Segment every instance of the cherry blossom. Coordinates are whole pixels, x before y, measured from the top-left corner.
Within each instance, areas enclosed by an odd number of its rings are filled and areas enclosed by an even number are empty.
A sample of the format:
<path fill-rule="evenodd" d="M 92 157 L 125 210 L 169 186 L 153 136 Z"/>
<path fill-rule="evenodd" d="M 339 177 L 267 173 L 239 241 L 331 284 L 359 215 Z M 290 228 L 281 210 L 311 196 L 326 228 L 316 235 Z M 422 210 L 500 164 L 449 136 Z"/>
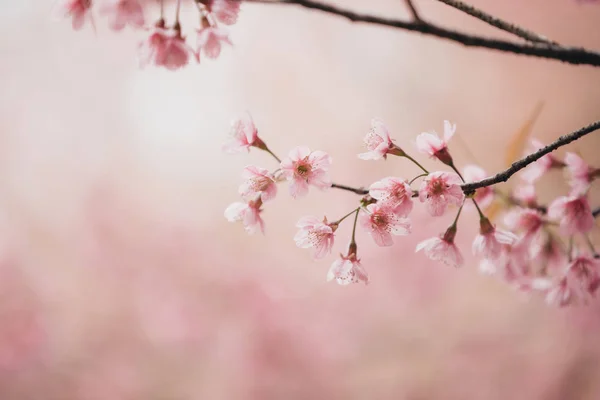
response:
<path fill-rule="evenodd" d="M 528 243 L 537 238 L 541 232 L 545 222 L 540 211 L 534 209 L 522 208 L 515 208 L 505 215 L 504 221 L 508 228 L 514 231 L 524 231 L 524 236 L 521 241 Z"/>
<path fill-rule="evenodd" d="M 498 229 L 497 230 L 486 217 L 480 219 L 480 232 L 476 237 L 473 243 L 472 248 L 474 254 L 483 256 L 484 258 L 492 260 L 498 258 L 501 254 L 503 245 L 511 245 L 517 241 L 517 236 L 510 232 Z"/>
<path fill-rule="evenodd" d="M 577 284 L 582 291 L 590 295 L 594 295 L 600 284 L 600 261 L 589 256 L 583 255 L 579 255 L 571 261 L 567 268 L 567 273 L 572 280 Z"/>
<path fill-rule="evenodd" d="M 438 136 L 436 132 L 424 132 L 418 135 L 416 139 L 416 146 L 419 151 L 433 158 L 436 158 L 447 165 L 454 165 L 448 149 L 447 144 L 454 134 L 456 130 L 456 125 L 451 124 L 447 119 L 444 123 L 444 131 L 443 140 Z"/>
<path fill-rule="evenodd" d="M 232 121 L 230 131 L 230 140 L 223 148 L 224 151 L 231 154 L 245 151 L 249 152 L 251 147 L 255 147 L 264 148 L 264 143 L 259 139 L 257 130 L 250 114 L 246 113 L 246 114 Z"/>
<path fill-rule="evenodd" d="M 317 259 L 322 258 L 331 252 L 334 241 L 334 233 L 337 228 L 337 223 L 328 223 L 326 218 L 322 220 L 312 216 L 308 216 L 300 219 L 296 225 L 300 229 L 295 236 L 294 239 L 298 247 L 305 248 L 313 247 L 315 250 L 314 257 Z"/>
<path fill-rule="evenodd" d="M 416 252 L 423 250 L 426 256 L 432 260 L 436 261 L 440 261 L 450 266 L 459 267 L 463 265 L 464 259 L 458 247 L 455 245 L 454 240 L 456 233 L 456 227 L 451 225 L 443 235 L 427 239 L 416 245 Z"/>
<path fill-rule="evenodd" d="M 567 277 L 565 276 L 555 282 L 549 279 L 538 279 L 533 282 L 533 288 L 545 292 L 545 299 L 547 303 L 554 306 L 563 307 L 569 305 L 574 304 L 576 300 L 576 296 L 572 288 L 569 284 Z"/>
<path fill-rule="evenodd" d="M 277 186 L 274 177 L 268 170 L 254 166 L 246 166 L 242 173 L 242 178 L 246 180 L 240 185 L 239 190 L 240 195 L 245 199 L 254 199 L 259 195 L 263 203 L 276 197 L 277 191 Z"/>
<path fill-rule="evenodd" d="M 373 119 L 371 122 L 371 129 L 364 138 L 364 143 L 369 151 L 358 155 L 358 157 L 364 160 L 372 160 L 387 159 L 387 154 L 400 155 L 404 155 L 404 152 L 394 144 L 390 136 L 389 131 L 383 122 L 377 119 Z"/>
<path fill-rule="evenodd" d="M 369 195 L 380 202 L 385 204 L 392 208 L 398 216 L 407 216 L 411 211 L 413 207 L 412 196 L 412 191 L 407 181 L 401 178 L 391 177 L 387 177 L 372 184 L 369 189 Z"/>
<path fill-rule="evenodd" d="M 362 213 L 360 218 L 361 226 L 370 234 L 377 245 L 382 246 L 389 246 L 393 245 L 392 235 L 408 235 L 411 230 L 410 220 L 398 216 L 393 208 L 388 205 L 376 203 L 377 204 L 371 204 L 366 207 L 366 212 Z"/>
<path fill-rule="evenodd" d="M 333 262 L 327 274 L 327 281 L 331 281 L 335 279 L 338 284 L 343 285 L 347 285 L 351 283 L 358 283 L 362 282 L 368 285 L 369 281 L 369 276 L 360 263 L 360 260 L 356 258 L 356 254 L 351 254 L 348 256 L 344 256 L 340 255 L 340 258 Z"/>
<path fill-rule="evenodd" d="M 243 202 L 236 202 L 227 207 L 224 213 L 226 219 L 230 222 L 236 222 L 240 221 L 242 222 L 247 233 L 252 234 L 260 230 L 264 234 L 264 223 L 261 217 L 260 217 L 262 201 L 259 199 L 255 201 Z"/>
<path fill-rule="evenodd" d="M 189 63 L 190 55 L 195 55 L 194 51 L 188 46 L 183 36 L 176 30 L 174 34 L 166 36 L 162 36 L 160 39 L 155 38 L 155 48 L 156 52 L 154 58 L 154 64 L 157 66 L 161 66 L 173 71 L 173 70 L 177 70 L 185 66 Z M 161 39 L 166 39 L 163 43 L 159 43 Z"/>
<path fill-rule="evenodd" d="M 594 218 L 588 201 L 586 196 L 568 196 L 570 197 L 562 196 L 553 201 L 548 208 L 548 216 L 552 219 L 560 221 L 560 229 L 563 234 L 568 235 L 579 233 L 586 233 L 593 229 L 594 225 Z"/>
<path fill-rule="evenodd" d="M 580 157 L 574 153 L 568 152 L 565 156 L 564 161 L 570 176 L 569 183 L 574 194 L 583 194 L 587 192 L 593 179 L 598 175 L 600 171 L 590 166 Z"/>
<path fill-rule="evenodd" d="M 222 44 L 233 45 L 226 30 L 221 28 L 208 26 L 197 31 L 197 47 L 196 54 L 200 55 L 201 50 L 207 57 L 214 59 L 220 55 Z"/>
<path fill-rule="evenodd" d="M 326 153 L 322 151 L 311 151 L 307 146 L 299 146 L 290 151 L 287 158 L 283 159 L 280 165 L 283 173 L 287 180 L 290 181 L 290 195 L 295 198 L 305 196 L 308 192 L 308 186 L 312 185 L 324 190 L 332 185 L 327 173 L 332 162 L 331 157 Z"/>
<path fill-rule="evenodd" d="M 545 155 L 525 168 L 521 174 L 521 178 L 528 183 L 533 183 L 540 178 L 551 169 L 564 166 L 565 165 L 552 154 L 550 153 Z M 537 151 L 545 147 L 543 143 L 535 139 L 532 139 L 530 153 Z"/>
<path fill-rule="evenodd" d="M 163 27 L 163 23 L 159 21 L 159 24 L 147 38 L 138 45 L 138 54 L 140 62 L 140 67 L 144 67 L 150 64 L 159 65 L 165 57 L 165 50 L 168 42 L 171 38 L 171 33 Z"/>
<path fill-rule="evenodd" d="M 537 208 L 538 204 L 537 203 L 537 198 L 534 184 L 525 183 L 517 186 L 513 190 L 513 195 L 512 193 L 513 198 L 517 200 L 527 207 L 533 208 Z"/>
<path fill-rule="evenodd" d="M 99 9 L 100 13 L 108 18 L 110 28 L 116 31 L 122 30 L 127 24 L 135 28 L 141 28 L 144 24 L 144 18 L 143 9 L 138 0 L 103 0 L 102 5 Z"/>
<path fill-rule="evenodd" d="M 465 182 L 470 183 L 479 181 L 484 179 L 488 176 L 486 172 L 480 167 L 476 165 L 466 165 L 463 170 L 463 175 Z M 482 188 L 476 189 L 475 194 L 473 197 L 480 207 L 487 208 L 492 202 L 494 198 L 494 191 L 491 186 L 487 186 Z"/>
<path fill-rule="evenodd" d="M 90 14 L 92 4 L 92 0 L 63 0 L 60 4 L 60 10 L 67 16 L 72 18 L 72 25 L 73 29 L 78 30 L 82 28 L 88 15 Z"/>
<path fill-rule="evenodd" d="M 224 24 L 228 25 L 232 25 L 236 23 L 238 16 L 240 8 L 241 0 L 200 0 L 200 3 L 203 3 L 207 8 L 218 20 Z"/>
<path fill-rule="evenodd" d="M 434 172 L 425 177 L 419 190 L 419 201 L 424 202 L 429 213 L 433 216 L 440 216 L 444 214 L 448 205 L 453 204 L 459 206 L 463 203 L 465 196 L 460 186 L 461 180 L 457 174 L 448 172 Z"/>

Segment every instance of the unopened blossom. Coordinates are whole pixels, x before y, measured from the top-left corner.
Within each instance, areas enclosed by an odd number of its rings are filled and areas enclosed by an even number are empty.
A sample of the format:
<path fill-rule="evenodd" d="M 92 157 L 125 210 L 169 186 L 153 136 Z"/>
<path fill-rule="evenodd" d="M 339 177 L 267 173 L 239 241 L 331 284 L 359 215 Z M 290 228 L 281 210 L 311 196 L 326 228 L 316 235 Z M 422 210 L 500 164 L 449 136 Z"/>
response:
<path fill-rule="evenodd" d="M 398 216 L 393 208 L 385 204 L 374 203 L 376 204 L 369 204 L 366 208 L 366 212 L 361 213 L 360 220 L 361 225 L 366 232 L 370 234 L 377 245 L 382 246 L 389 246 L 393 245 L 392 235 L 408 235 L 411 230 L 410 221 L 406 218 Z"/>
<path fill-rule="evenodd" d="M 364 138 L 364 142 L 368 150 L 367 152 L 359 154 L 358 157 L 364 160 L 372 160 L 387 159 L 387 154 L 400 155 L 404 155 L 404 152 L 394 144 L 390 136 L 389 131 L 383 122 L 377 119 L 373 119 L 371 122 L 371 129 Z"/>
<path fill-rule="evenodd" d="M 543 216 L 540 211 L 534 209 L 524 208 L 516 208 L 507 213 L 504 218 L 504 222 L 511 231 L 517 231 L 525 233 L 522 241 L 529 244 L 532 240 L 537 239 L 545 223 Z"/>
<path fill-rule="evenodd" d="M 552 153 L 548 153 L 526 167 L 521 174 L 522 179 L 529 183 L 534 183 L 552 168 L 556 168 L 564 166 L 564 163 L 557 159 Z M 545 147 L 543 143 L 535 139 L 531 139 L 531 145 L 530 154 L 535 152 Z"/>
<path fill-rule="evenodd" d="M 401 178 L 393 177 L 387 177 L 372 184 L 369 189 L 369 195 L 381 203 L 391 207 L 398 216 L 407 216 L 411 211 L 413 207 L 412 196 L 412 191 L 407 181 Z"/>
<path fill-rule="evenodd" d="M 196 54 L 199 55 L 201 51 L 208 57 L 213 59 L 219 57 L 223 43 L 224 44 L 233 45 L 226 30 L 218 27 L 206 26 L 197 31 L 197 47 Z"/>
<path fill-rule="evenodd" d="M 262 201 L 259 199 L 255 201 L 241 202 L 236 202 L 227 207 L 224 213 L 225 218 L 230 222 L 236 222 L 240 221 L 242 222 L 247 233 L 252 234 L 260 230 L 260 231 L 264 233 L 264 223 L 261 217 L 260 217 Z"/>
<path fill-rule="evenodd" d="M 276 197 L 277 191 L 277 186 L 274 177 L 268 170 L 254 166 L 246 166 L 242 173 L 242 178 L 246 180 L 240 185 L 239 190 L 240 195 L 245 199 L 254 199 L 259 195 L 263 203 Z"/>
<path fill-rule="evenodd" d="M 283 159 L 280 165 L 283 174 L 290 183 L 290 195 L 295 198 L 303 196 L 307 194 L 309 185 L 315 186 L 321 189 L 325 189 L 331 186 L 331 181 L 328 175 L 328 171 L 332 161 L 330 156 L 326 153 L 322 151 L 311 151 L 307 146 L 299 146 L 290 151 L 287 158 Z"/>
<path fill-rule="evenodd" d="M 570 235 L 578 233 L 586 233 L 593 229 L 594 225 L 594 218 L 588 200 L 584 194 L 579 196 L 561 196 L 553 201 L 548 208 L 548 215 L 552 220 L 559 220 L 561 232 L 565 235 Z"/>
<path fill-rule="evenodd" d="M 444 129 L 443 140 L 438 136 L 436 132 L 424 132 L 418 135 L 416 139 L 416 146 L 419 151 L 428 155 L 433 158 L 436 158 L 447 165 L 453 165 L 452 157 L 449 152 L 447 144 L 454 134 L 456 130 L 456 125 L 451 124 L 447 119 L 444 123 Z"/>
<path fill-rule="evenodd" d="M 488 177 L 487 173 L 483 169 L 476 165 L 466 165 L 463 170 L 463 175 L 465 182 L 470 183 L 477 182 L 482 180 Z M 473 197 L 480 207 L 487 208 L 492 202 L 494 198 L 494 189 L 490 186 L 480 188 L 476 189 Z"/>
<path fill-rule="evenodd" d="M 572 281 L 585 293 L 590 295 L 594 295 L 600 284 L 600 260 L 584 255 L 579 255 L 571 261 L 567 268 L 567 273 Z"/>
<path fill-rule="evenodd" d="M 443 235 L 424 240 L 416 246 L 416 252 L 423 250 L 426 256 L 432 260 L 436 261 L 440 261 L 450 266 L 459 267 L 463 265 L 464 259 L 460 251 L 454 242 L 454 240 L 456 233 L 456 227 L 454 226 L 449 227 Z"/>
<path fill-rule="evenodd" d="M 498 229 L 497 230 L 486 217 L 480 219 L 480 232 L 474 240 L 472 247 L 473 252 L 475 255 L 479 255 L 487 259 L 493 260 L 498 258 L 502 251 L 503 245 L 511 245 L 517 241 L 517 236 L 510 232 Z"/>
<path fill-rule="evenodd" d="M 572 188 L 573 194 L 583 194 L 587 192 L 593 179 L 595 179 L 600 173 L 600 171 L 590 166 L 580 157 L 574 153 L 568 152 L 565 156 L 564 160 L 569 176 L 569 184 Z"/>
<path fill-rule="evenodd" d="M 138 0 L 102 0 L 100 9 L 100 13 L 108 18 L 110 28 L 117 31 L 122 30 L 127 24 L 135 28 L 141 28 L 144 24 L 144 19 L 143 8 Z"/>
<path fill-rule="evenodd" d="M 314 257 L 317 259 L 322 258 L 331 252 L 334 241 L 334 233 L 337 228 L 337 223 L 328 223 L 326 218 L 321 220 L 313 216 L 308 216 L 300 219 L 296 225 L 300 229 L 297 233 L 294 238 L 297 246 L 301 248 L 314 248 Z"/>
<path fill-rule="evenodd" d="M 66 16 L 72 18 L 72 25 L 73 29 L 78 30 L 82 28 L 88 15 L 90 14 L 92 4 L 92 0 L 62 0 L 59 7 L 62 13 Z"/>
<path fill-rule="evenodd" d="M 460 185 L 461 181 L 458 175 L 454 173 L 440 171 L 431 173 L 422 181 L 419 191 L 419 201 L 424 202 L 429 213 L 433 216 L 440 216 L 444 214 L 448 205 L 453 204 L 459 207 L 463 202 L 465 197 Z"/>
<path fill-rule="evenodd" d="M 230 140 L 223 148 L 224 151 L 231 154 L 245 151 L 249 152 L 251 147 L 257 147 L 261 148 L 264 147 L 264 143 L 258 137 L 258 131 L 250 115 L 247 112 L 246 114 L 232 121 L 230 131 Z"/>
<path fill-rule="evenodd" d="M 229 25 L 235 24 L 237 20 L 240 8 L 241 0 L 200 0 L 200 3 L 204 4 L 207 8 L 212 14 L 215 18 L 224 24 Z"/>
<path fill-rule="evenodd" d="M 351 254 L 347 256 L 340 255 L 340 258 L 333 262 L 327 274 L 327 281 L 336 280 L 337 283 L 341 285 L 347 285 L 351 283 L 358 283 L 362 282 L 368 285 L 369 281 L 369 277 L 357 258 L 355 254 Z"/>

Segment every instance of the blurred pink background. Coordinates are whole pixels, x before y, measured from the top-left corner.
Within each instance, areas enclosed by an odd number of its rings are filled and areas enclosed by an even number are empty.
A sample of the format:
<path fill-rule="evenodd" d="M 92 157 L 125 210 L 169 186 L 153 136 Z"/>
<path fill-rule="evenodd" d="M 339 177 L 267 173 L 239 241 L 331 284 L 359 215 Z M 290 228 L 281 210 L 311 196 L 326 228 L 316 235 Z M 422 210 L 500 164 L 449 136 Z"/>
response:
<path fill-rule="evenodd" d="M 324 280 L 335 255 L 318 262 L 292 242 L 297 219 L 304 215 L 339 217 L 355 207 L 358 197 L 347 192 L 311 190 L 309 197 L 294 201 L 284 192 L 265 208 L 266 235 L 246 236 L 241 226 L 226 222 L 222 210 L 237 198 L 240 170 L 249 162 L 271 169 L 276 164 L 264 153 L 228 157 L 220 151 L 232 118 L 249 109 L 262 136 L 280 156 L 298 144 L 329 152 L 334 158 L 333 181 L 361 187 L 387 175 L 412 176 L 416 170 L 405 161 L 366 162 L 356 159 L 372 116 L 384 119 L 397 140 L 408 148 L 418 132 L 441 128 L 444 118 L 457 123 L 460 140 L 451 145 L 458 164 L 477 162 L 490 173 L 503 169 L 505 145 L 540 101 L 545 105 L 533 134 L 546 142 L 600 118 L 600 70 L 474 49 L 410 33 L 359 24 L 292 6 L 244 5 L 238 23 L 230 29 L 234 47 L 225 49 L 218 61 L 207 60 L 178 72 L 138 68 L 135 52 L 140 32 L 112 33 L 97 19 L 97 30 L 72 31 L 69 22 L 55 19 L 52 0 L 0 0 L 0 400 L 392 399 L 600 399 L 600 306 L 553 309 L 539 299 L 519 294 L 497 279 L 480 275 L 473 259 L 457 271 L 413 253 L 416 243 L 443 230 L 453 218 L 449 215 L 432 223 L 418 206 L 413 216 L 413 235 L 398 239 L 392 248 L 378 248 L 363 232 L 358 235 L 360 257 L 371 278 L 371 284 L 342 287 Z M 600 6 L 581 6 L 571 0 L 473 1 L 477 6 L 566 44 L 600 48 Z M 442 25 L 502 37 L 497 31 L 431 0 L 414 0 L 423 16 Z M 347 1 L 338 4 L 383 15 L 409 17 L 401 0 Z M 599 166 L 600 136 L 595 133 L 569 147 Z M 477 226 L 471 211 L 459 224 L 458 240 L 466 256 Z M 559 173 L 545 179 L 540 191 L 547 198 L 567 192 Z M 335 251 L 345 251 L 351 227 L 341 226 Z M 600 205 L 598 191 L 591 193 L 592 205 Z"/>

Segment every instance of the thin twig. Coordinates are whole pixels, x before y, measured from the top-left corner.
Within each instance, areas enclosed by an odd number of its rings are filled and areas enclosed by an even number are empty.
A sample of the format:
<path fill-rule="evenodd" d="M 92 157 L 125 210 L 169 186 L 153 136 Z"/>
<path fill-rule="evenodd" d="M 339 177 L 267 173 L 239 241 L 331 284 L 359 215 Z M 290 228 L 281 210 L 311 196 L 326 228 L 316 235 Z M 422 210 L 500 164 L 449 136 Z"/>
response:
<path fill-rule="evenodd" d="M 420 16 L 414 5 L 412 0 L 405 0 L 406 4 L 410 11 L 412 15 L 415 22 L 421 22 L 423 21 Z"/>
<path fill-rule="evenodd" d="M 559 46 L 558 43 L 534 32 L 528 30 L 509 22 L 503 20 L 487 13 L 459 0 L 437 0 L 443 3 L 467 14 L 499 29 L 517 36 L 528 41 L 536 43 L 541 43 Z"/>
<path fill-rule="evenodd" d="M 369 190 L 361 188 L 354 188 L 349 186 L 338 184 L 333 183 L 330 187 L 335 188 L 352 192 L 359 195 L 365 195 L 369 193 Z"/>
<path fill-rule="evenodd" d="M 588 134 L 597 130 L 600 129 L 600 121 L 597 121 L 572 133 L 559 137 L 556 141 L 531 154 L 520 160 L 515 162 L 507 169 L 493 176 L 477 182 L 464 184 L 461 186 L 465 194 L 472 194 L 476 189 L 493 185 L 501 182 L 505 182 L 514 174 L 528 165 L 536 161 L 545 155 Z"/>
<path fill-rule="evenodd" d="M 582 48 L 562 46 L 542 46 L 534 44 L 521 44 L 509 41 L 482 37 L 451 30 L 426 22 L 411 22 L 359 13 L 312 0 L 280 0 L 276 1 L 262 0 L 245 0 L 249 2 L 272 4 L 281 4 L 296 5 L 316 10 L 346 18 L 354 22 L 362 22 L 416 32 L 449 40 L 470 47 L 486 48 L 515 54 L 562 61 L 570 64 L 600 66 L 600 53 Z"/>
<path fill-rule="evenodd" d="M 600 214 L 600 207 L 599 207 L 592 211 L 592 214 L 594 218 L 598 217 Z"/>

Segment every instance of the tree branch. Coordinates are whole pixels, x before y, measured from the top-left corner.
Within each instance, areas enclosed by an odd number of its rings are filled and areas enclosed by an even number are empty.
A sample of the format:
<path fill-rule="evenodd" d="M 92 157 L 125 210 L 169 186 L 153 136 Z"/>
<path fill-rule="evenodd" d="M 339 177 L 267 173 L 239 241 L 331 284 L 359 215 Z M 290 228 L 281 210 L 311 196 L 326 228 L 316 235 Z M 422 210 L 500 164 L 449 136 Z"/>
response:
<path fill-rule="evenodd" d="M 249 2 L 272 4 L 279 4 L 296 5 L 316 10 L 346 18 L 354 22 L 361 22 L 421 33 L 427 35 L 445 39 L 470 47 L 486 48 L 514 54 L 556 60 L 575 65 L 585 65 L 600 66 L 600 53 L 582 48 L 556 45 L 551 46 L 534 44 L 520 44 L 509 41 L 487 38 L 468 34 L 443 28 L 424 21 L 415 21 L 411 22 L 359 13 L 312 0 L 279 0 L 275 1 L 263 0 L 245 0 Z"/>
<path fill-rule="evenodd" d="M 414 5 L 412 0 L 405 0 L 406 4 L 410 11 L 412 15 L 415 22 L 422 22 L 422 20 L 419 14 Z"/>
<path fill-rule="evenodd" d="M 361 188 L 354 188 L 349 186 L 333 183 L 332 183 L 331 187 L 352 192 L 359 195 L 365 195 L 369 193 L 369 190 Z"/>
<path fill-rule="evenodd" d="M 514 24 L 500 19 L 459 0 L 437 0 L 443 3 L 467 14 L 499 29 L 517 36 L 528 41 L 536 43 L 541 43 L 560 46 L 557 42 L 552 41 L 545 37 L 536 33 L 525 29 Z"/>
<path fill-rule="evenodd" d="M 592 211 L 592 214 L 594 218 L 598 217 L 600 214 L 600 207 L 599 207 Z"/>
<path fill-rule="evenodd" d="M 515 162 L 507 169 L 493 176 L 477 182 L 464 184 L 461 186 L 465 194 L 472 194 L 476 189 L 493 185 L 501 182 L 505 182 L 514 174 L 528 165 L 536 161 L 545 155 L 590 133 L 600 129 L 600 120 L 567 135 L 562 136 L 552 143 L 533 153 L 520 160 Z"/>

